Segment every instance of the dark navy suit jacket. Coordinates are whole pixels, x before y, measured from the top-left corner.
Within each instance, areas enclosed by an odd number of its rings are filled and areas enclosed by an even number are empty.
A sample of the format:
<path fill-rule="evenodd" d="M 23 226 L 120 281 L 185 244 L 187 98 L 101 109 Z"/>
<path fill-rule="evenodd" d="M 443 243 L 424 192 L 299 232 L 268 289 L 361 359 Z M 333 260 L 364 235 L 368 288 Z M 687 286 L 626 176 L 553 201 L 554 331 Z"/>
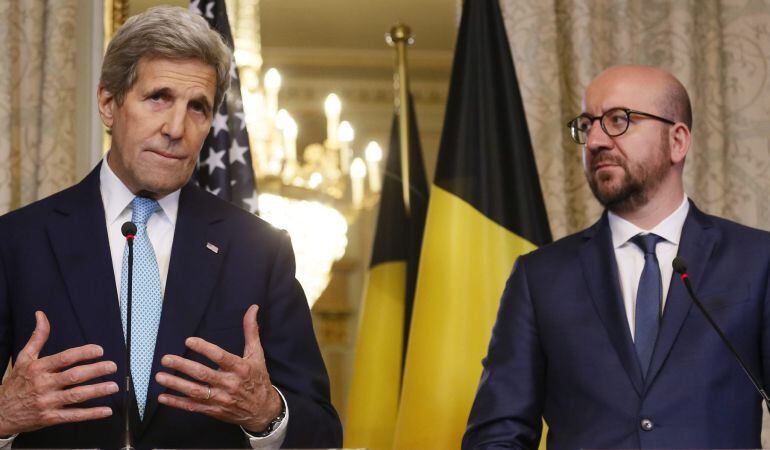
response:
<path fill-rule="evenodd" d="M 643 379 L 633 345 L 622 300 L 608 222 L 606 215 L 594 226 L 520 258 L 505 288 L 462 448 L 536 448 L 541 431 L 541 415 L 549 426 L 547 441 L 548 450 L 588 448 L 759 448 L 762 410 L 759 395 L 702 314 L 691 301 L 682 282 L 674 274 L 647 378 Z M 768 387 L 770 378 L 770 234 L 701 213 L 692 204 L 682 232 L 678 254 L 688 261 L 691 280 L 705 305 L 751 369 Z"/>
<path fill-rule="evenodd" d="M 335 447 L 341 445 L 341 426 L 336 412 L 330 403 L 328 378 L 316 341 L 305 296 L 295 277 L 295 262 L 288 235 L 256 217 L 189 184 L 181 189 L 178 213 L 144 421 L 134 411 L 136 425 L 135 443 L 138 448 L 226 448 L 249 447 L 241 428 L 208 417 L 159 405 L 156 397 L 165 390 L 153 380 L 163 354 L 177 354 L 215 366 L 203 357 L 187 352 L 183 342 L 190 336 L 198 336 L 241 356 L 244 346 L 242 319 L 250 304 L 259 304 L 258 323 L 267 366 L 272 381 L 284 395 L 291 413 L 284 447 Z M 51 335 L 40 356 L 91 343 L 104 347 L 104 359 L 116 362 L 118 373 L 98 381 L 111 380 L 122 386 L 126 371 L 124 340 L 99 184 L 99 166 L 78 185 L 0 217 L 0 368 L 22 349 L 35 327 L 34 311 L 43 310 L 51 322 Z M 113 416 L 102 420 L 55 426 L 17 436 L 13 447 L 119 448 L 121 442 L 123 393 L 83 403 L 84 406 L 112 406 Z M 207 248 L 208 242 L 219 248 L 217 253 Z"/>

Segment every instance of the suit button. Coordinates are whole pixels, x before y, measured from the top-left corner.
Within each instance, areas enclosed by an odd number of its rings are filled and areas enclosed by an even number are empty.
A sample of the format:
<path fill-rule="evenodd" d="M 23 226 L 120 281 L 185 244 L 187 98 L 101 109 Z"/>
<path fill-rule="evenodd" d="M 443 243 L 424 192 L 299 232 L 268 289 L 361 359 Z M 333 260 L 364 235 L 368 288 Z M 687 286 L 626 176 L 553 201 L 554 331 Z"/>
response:
<path fill-rule="evenodd" d="M 640 425 L 643 431 L 651 431 L 654 427 L 654 426 L 653 422 L 649 419 L 645 419 L 647 418 L 641 420 Z"/>

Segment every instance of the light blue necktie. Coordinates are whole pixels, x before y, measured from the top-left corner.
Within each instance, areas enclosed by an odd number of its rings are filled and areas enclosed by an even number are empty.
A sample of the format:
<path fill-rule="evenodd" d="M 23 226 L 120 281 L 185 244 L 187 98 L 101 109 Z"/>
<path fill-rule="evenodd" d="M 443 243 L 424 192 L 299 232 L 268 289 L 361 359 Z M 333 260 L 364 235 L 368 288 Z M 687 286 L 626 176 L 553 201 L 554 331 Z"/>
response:
<path fill-rule="evenodd" d="M 661 315 L 662 286 L 660 269 L 655 251 L 657 244 L 663 238 L 651 233 L 644 235 L 637 235 L 630 240 L 644 252 L 645 263 L 638 286 L 636 301 L 635 334 L 634 344 L 644 377 L 646 377 L 658 333 Z"/>
<path fill-rule="evenodd" d="M 132 202 L 133 211 L 132 220 L 138 229 L 133 243 L 134 253 L 132 303 L 132 334 L 130 366 L 139 413 L 143 420 L 146 399 L 162 306 L 162 298 L 159 271 L 155 254 L 147 233 L 147 222 L 150 216 L 161 207 L 156 200 L 136 196 Z M 126 336 L 127 316 L 127 306 L 126 302 L 128 281 L 128 247 L 124 251 L 121 276 L 121 300 L 120 304 L 124 337 Z"/>

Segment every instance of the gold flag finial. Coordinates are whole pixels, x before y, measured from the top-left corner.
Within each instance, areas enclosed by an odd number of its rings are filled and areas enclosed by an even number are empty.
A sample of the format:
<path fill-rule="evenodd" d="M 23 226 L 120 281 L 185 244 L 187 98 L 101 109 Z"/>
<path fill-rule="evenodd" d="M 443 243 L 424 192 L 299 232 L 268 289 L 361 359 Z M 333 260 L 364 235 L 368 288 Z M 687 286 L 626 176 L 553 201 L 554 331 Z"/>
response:
<path fill-rule="evenodd" d="M 395 81 L 397 85 L 396 108 L 399 118 L 399 128 L 402 188 L 405 211 L 408 217 L 410 213 L 410 199 L 409 142 L 409 122 L 409 94 L 407 68 L 406 46 L 413 43 L 411 29 L 405 24 L 398 23 L 392 27 L 390 32 L 386 37 L 386 42 L 397 50 Z"/>

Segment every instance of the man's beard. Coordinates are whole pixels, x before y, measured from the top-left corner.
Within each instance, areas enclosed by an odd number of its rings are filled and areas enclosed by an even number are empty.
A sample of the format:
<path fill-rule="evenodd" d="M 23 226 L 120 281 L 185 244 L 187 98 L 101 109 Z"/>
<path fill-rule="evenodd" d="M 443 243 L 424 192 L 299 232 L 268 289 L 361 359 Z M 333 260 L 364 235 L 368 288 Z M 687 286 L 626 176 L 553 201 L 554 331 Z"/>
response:
<path fill-rule="evenodd" d="M 667 163 L 670 152 L 669 144 L 667 139 L 661 139 L 661 152 L 656 159 L 635 164 L 631 170 L 626 160 L 612 156 L 597 157 L 593 162 L 594 167 L 598 164 L 604 162 L 610 162 L 623 169 L 623 175 L 621 180 L 612 186 L 604 186 L 600 187 L 602 183 L 597 178 L 593 168 L 586 175 L 589 185 L 596 199 L 608 210 L 619 213 L 635 211 L 648 203 L 650 194 L 654 192 L 668 173 L 671 167 Z"/>

